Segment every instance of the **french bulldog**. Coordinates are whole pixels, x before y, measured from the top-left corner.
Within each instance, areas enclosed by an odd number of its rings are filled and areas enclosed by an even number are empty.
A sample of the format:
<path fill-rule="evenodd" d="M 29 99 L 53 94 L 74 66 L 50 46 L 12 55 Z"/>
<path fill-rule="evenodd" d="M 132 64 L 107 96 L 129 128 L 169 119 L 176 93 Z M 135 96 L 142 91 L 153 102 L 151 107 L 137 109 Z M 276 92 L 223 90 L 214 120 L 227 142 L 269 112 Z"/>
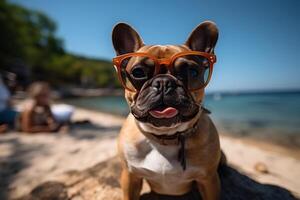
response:
<path fill-rule="evenodd" d="M 125 88 L 125 96 L 131 111 L 123 125 L 118 138 L 118 153 L 122 162 L 121 184 L 124 200 L 139 200 L 143 181 L 147 182 L 154 193 L 163 195 L 180 196 L 189 193 L 194 187 L 198 190 L 203 200 L 216 200 L 220 198 L 220 181 L 217 171 L 222 155 L 217 131 L 206 110 L 202 105 L 205 94 L 204 88 L 212 73 L 212 66 L 216 59 L 214 50 L 218 37 L 218 30 L 216 24 L 210 21 L 205 21 L 195 28 L 183 45 L 145 45 L 138 33 L 129 24 L 119 23 L 113 28 L 112 39 L 117 56 L 113 61 L 121 82 Z"/>

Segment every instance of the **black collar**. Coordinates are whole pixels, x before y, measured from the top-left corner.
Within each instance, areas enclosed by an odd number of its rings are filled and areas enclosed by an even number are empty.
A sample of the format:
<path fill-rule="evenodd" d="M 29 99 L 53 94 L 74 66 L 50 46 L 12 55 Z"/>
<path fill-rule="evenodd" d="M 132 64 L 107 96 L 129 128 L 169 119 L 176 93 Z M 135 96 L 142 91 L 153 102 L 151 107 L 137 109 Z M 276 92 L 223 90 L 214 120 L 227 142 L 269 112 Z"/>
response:
<path fill-rule="evenodd" d="M 138 127 L 141 132 L 148 138 L 153 140 L 162 145 L 178 145 L 180 137 L 184 137 L 185 138 L 190 137 L 195 133 L 196 133 L 200 125 L 199 120 L 193 125 L 193 127 L 181 132 L 177 132 L 171 135 L 158 135 L 148 132 L 144 132 L 146 131 L 142 130 L 138 123 L 137 124 Z M 201 112 L 200 115 L 203 113 L 210 114 L 211 112 L 207 109 L 202 106 L 201 108 L 202 108 L 200 112 Z"/>
<path fill-rule="evenodd" d="M 171 135 L 158 135 L 148 132 L 142 131 L 139 125 L 138 126 L 142 133 L 149 139 L 153 140 L 158 143 L 162 145 L 178 145 L 180 142 L 180 138 L 186 138 L 190 137 L 196 133 L 200 125 L 199 120 L 197 120 L 197 121 L 193 126 L 193 127 L 186 130 L 185 131 L 177 132 Z"/>

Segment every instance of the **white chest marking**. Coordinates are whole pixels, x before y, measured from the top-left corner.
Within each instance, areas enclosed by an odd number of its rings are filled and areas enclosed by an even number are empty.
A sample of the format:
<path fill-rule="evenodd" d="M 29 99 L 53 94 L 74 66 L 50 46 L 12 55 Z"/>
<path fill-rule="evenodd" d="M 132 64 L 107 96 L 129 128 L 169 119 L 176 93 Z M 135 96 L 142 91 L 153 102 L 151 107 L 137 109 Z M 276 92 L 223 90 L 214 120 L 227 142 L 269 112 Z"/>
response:
<path fill-rule="evenodd" d="M 147 170 L 161 174 L 165 174 L 167 170 L 167 172 L 171 172 L 177 164 L 177 160 L 176 158 L 178 151 L 179 146 L 164 146 L 158 144 L 154 146 L 155 145 L 151 144 L 146 138 L 142 143 L 139 149 L 137 149 L 129 144 L 125 144 L 125 156 L 127 160 L 129 167 L 137 169 L 143 169 Z"/>
<path fill-rule="evenodd" d="M 140 144 L 138 149 L 128 143 L 124 145 L 124 151 L 127 163 L 130 171 L 137 173 L 142 176 L 146 178 L 151 179 L 159 177 L 159 176 L 164 177 L 176 177 L 180 176 L 189 177 L 191 175 L 201 171 L 201 169 L 196 167 L 188 166 L 184 172 L 181 165 L 178 161 L 178 156 L 179 146 L 167 145 L 161 145 L 157 143 L 151 143 L 145 138 Z"/>

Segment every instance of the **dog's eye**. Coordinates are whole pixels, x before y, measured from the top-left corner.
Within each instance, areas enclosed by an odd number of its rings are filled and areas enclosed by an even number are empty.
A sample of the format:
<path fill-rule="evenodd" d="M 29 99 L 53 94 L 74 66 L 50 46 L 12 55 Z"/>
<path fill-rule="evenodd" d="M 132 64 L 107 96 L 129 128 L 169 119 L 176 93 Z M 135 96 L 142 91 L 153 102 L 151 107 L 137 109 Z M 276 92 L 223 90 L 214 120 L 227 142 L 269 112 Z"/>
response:
<path fill-rule="evenodd" d="M 189 70 L 188 71 L 190 76 L 194 78 L 198 77 L 198 73 L 199 74 L 197 69 L 193 68 L 189 68 Z"/>
<path fill-rule="evenodd" d="M 147 76 L 147 75 L 144 70 L 140 67 L 138 67 L 134 68 L 131 72 L 132 76 L 135 78 L 140 79 L 148 77 Z"/>

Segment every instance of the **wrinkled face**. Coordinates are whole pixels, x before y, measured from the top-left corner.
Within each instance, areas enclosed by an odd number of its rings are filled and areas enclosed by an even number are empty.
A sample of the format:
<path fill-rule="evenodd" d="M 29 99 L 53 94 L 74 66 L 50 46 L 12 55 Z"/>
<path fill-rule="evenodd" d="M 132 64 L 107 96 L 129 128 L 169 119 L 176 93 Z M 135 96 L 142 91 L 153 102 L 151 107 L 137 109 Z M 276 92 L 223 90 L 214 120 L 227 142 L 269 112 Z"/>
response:
<path fill-rule="evenodd" d="M 203 89 L 193 92 L 189 92 L 188 88 L 189 82 L 193 82 L 187 73 L 191 74 L 194 71 L 188 70 L 188 65 L 192 65 L 196 62 L 191 58 L 181 58 L 174 62 L 174 66 L 172 66 L 175 70 L 171 72 L 166 68 L 168 67 L 161 66 L 158 74 L 153 77 L 154 63 L 149 59 L 132 57 L 127 64 L 126 70 L 134 86 L 138 91 L 134 92 L 126 91 L 126 96 L 131 109 L 132 114 L 141 122 L 147 122 L 158 127 L 162 126 L 167 127 L 191 120 L 199 111 L 199 107 L 204 93 Z M 145 52 L 156 57 L 161 59 L 168 58 L 180 52 L 188 50 L 183 46 L 162 46 L 156 45 L 154 46 L 144 46 L 136 52 Z M 201 73 L 195 76 L 195 81 L 200 81 Z"/>
<path fill-rule="evenodd" d="M 192 123 L 198 116 L 204 95 L 204 88 L 196 90 L 191 89 L 204 82 L 206 70 L 208 66 L 207 60 L 192 56 L 184 56 L 177 59 L 172 63 L 171 70 L 166 66 L 160 65 L 159 72 L 154 75 L 155 66 L 154 61 L 146 57 L 131 57 L 127 59 L 122 63 L 121 68 L 125 70 L 122 73 L 126 74 L 127 80 L 135 91 L 125 90 L 125 96 L 128 103 L 135 118 L 145 127 L 146 125 L 158 130 L 173 128 L 185 124 L 185 128 L 189 128 Z M 176 54 L 190 50 L 212 53 L 217 39 L 217 30 L 214 23 L 206 22 L 196 28 L 188 40 L 185 45 L 154 45 L 150 46 L 144 45 L 138 34 L 129 26 L 125 24 L 119 24 L 114 28 L 113 35 L 113 42 L 117 55 L 133 52 L 141 52 L 146 53 L 160 59 L 168 59 Z"/>

